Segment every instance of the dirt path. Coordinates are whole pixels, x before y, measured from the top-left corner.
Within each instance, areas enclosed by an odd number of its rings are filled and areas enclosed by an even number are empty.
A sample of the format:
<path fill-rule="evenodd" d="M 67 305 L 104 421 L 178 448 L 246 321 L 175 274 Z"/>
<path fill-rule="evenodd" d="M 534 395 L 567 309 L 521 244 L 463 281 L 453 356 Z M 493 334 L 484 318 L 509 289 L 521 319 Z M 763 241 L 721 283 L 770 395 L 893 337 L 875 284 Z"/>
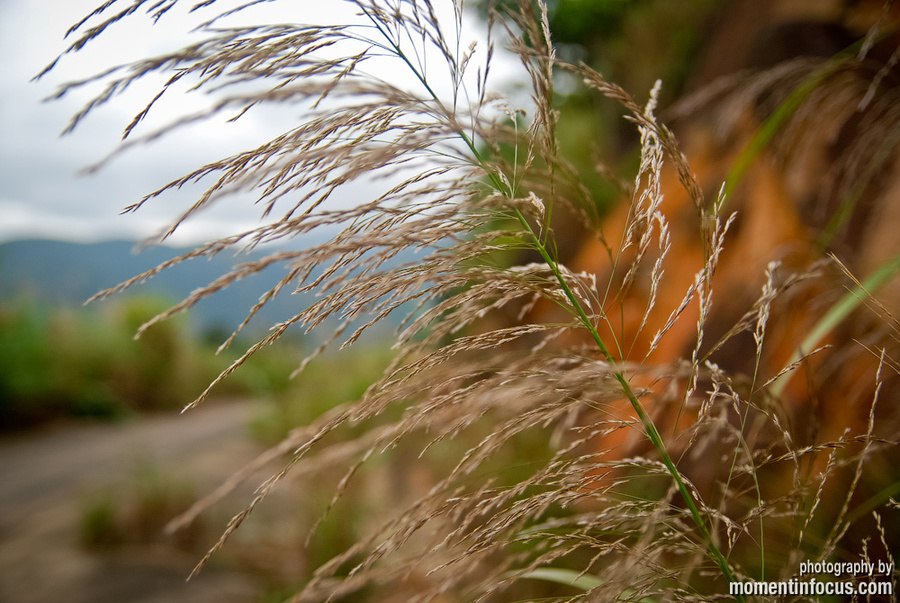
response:
<path fill-rule="evenodd" d="M 67 426 L 0 441 L 0 603 L 99 603 L 179 601 L 229 603 L 254 601 L 259 588 L 250 577 L 233 570 L 213 567 L 186 585 L 185 578 L 197 560 L 196 553 L 184 553 L 171 546 L 120 547 L 106 552 L 89 552 L 79 541 L 79 526 L 90 499 L 112 486 L 134 479 L 138 467 L 150 466 L 203 494 L 260 451 L 246 436 L 251 407 L 243 403 L 210 403 L 193 413 L 152 417 L 121 424 Z"/>

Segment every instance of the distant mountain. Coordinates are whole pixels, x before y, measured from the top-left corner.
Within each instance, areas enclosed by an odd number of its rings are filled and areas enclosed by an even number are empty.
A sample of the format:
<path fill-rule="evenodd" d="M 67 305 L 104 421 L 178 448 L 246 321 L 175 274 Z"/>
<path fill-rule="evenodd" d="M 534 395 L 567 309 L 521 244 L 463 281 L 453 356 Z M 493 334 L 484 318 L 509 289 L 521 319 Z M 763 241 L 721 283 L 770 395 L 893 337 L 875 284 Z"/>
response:
<path fill-rule="evenodd" d="M 138 253 L 133 252 L 136 243 L 125 241 L 86 244 L 41 240 L 23 240 L 0 244 L 0 304 L 22 299 L 63 306 L 79 306 L 97 292 L 116 285 L 188 250 L 163 247 L 146 248 Z M 236 282 L 226 289 L 200 303 L 188 314 L 190 322 L 200 331 L 233 329 L 244 319 L 261 294 L 275 284 L 284 275 L 284 267 L 275 266 L 258 275 Z M 210 259 L 200 258 L 181 263 L 163 271 L 146 282 L 135 286 L 119 296 L 139 294 L 164 296 L 174 302 L 182 300 L 197 287 L 207 285 L 237 264 L 258 259 L 273 251 L 269 249 L 236 256 L 225 251 Z M 292 295 L 286 289 L 270 303 L 248 326 L 249 332 L 257 334 L 273 325 L 294 315 L 315 300 L 311 295 Z"/>

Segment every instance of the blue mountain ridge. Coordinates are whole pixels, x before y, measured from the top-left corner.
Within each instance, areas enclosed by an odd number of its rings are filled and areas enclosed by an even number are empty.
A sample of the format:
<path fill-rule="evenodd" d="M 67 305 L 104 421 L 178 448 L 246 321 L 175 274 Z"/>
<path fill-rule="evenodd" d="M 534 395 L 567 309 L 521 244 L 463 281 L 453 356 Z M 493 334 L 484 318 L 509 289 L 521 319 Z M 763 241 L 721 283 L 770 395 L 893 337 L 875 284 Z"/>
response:
<path fill-rule="evenodd" d="M 18 301 L 33 302 L 55 306 L 76 307 L 98 292 L 116 285 L 189 250 L 164 247 L 150 247 L 136 253 L 134 241 L 119 241 L 92 243 L 77 243 L 47 240 L 20 240 L 0 244 L 0 306 Z M 278 249 L 269 248 L 236 255 L 226 250 L 211 258 L 198 258 L 183 262 L 162 271 L 147 281 L 112 296 L 113 300 L 129 295 L 150 295 L 163 297 L 174 303 L 182 300 L 198 287 L 207 285 L 230 270 L 234 265 L 259 259 Z M 285 273 L 284 266 L 276 265 L 259 274 L 236 282 L 224 290 L 200 302 L 188 314 L 188 321 L 198 332 L 232 330 L 239 325 L 262 294 L 278 282 Z M 277 322 L 288 319 L 315 301 L 312 293 L 291 295 L 291 288 L 287 288 L 267 304 L 245 329 L 248 335 L 258 336 Z M 325 325 L 321 331 L 316 339 L 323 337 L 331 330 Z M 398 321 L 404 313 L 396 313 Z"/>

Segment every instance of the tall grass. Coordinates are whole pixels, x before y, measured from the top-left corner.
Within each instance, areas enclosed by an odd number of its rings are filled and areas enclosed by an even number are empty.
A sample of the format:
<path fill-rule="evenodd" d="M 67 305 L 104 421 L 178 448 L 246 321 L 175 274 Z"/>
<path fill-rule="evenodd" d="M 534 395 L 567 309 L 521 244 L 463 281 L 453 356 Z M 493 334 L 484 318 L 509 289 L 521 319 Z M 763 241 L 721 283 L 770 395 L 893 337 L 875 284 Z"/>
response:
<path fill-rule="evenodd" d="M 396 357 L 383 375 L 355 402 L 334 408 L 289 435 L 274 451 L 290 455 L 284 469 L 260 486 L 245 512 L 233 518 L 213 553 L 283 478 L 334 469 L 346 476 L 335 486 L 334 506 L 360 467 L 395 449 L 445 468 L 388 516 L 374 520 L 369 534 L 317 569 L 296 599 L 315 600 L 346 596 L 412 600 L 502 600 L 529 596 L 535 580 L 569 581 L 572 588 L 551 592 L 553 600 L 696 600 L 727 596 L 730 581 L 789 579 L 802 561 L 831 559 L 855 548 L 868 558 L 889 556 L 896 536 L 883 528 L 897 489 L 893 480 L 876 493 L 869 465 L 897 444 L 893 419 L 875 429 L 887 373 L 897 367 L 883 338 L 866 342 L 877 361 L 861 429 L 810 435 L 803 411 L 814 421 L 816 399 L 796 400 L 780 385 L 775 397 L 767 387 L 781 375 L 767 373 L 772 326 L 806 282 L 841 290 L 820 262 L 788 274 L 776 263 L 747 266 L 759 273 L 738 275 L 759 292 L 735 314 L 724 332 L 715 333 L 717 276 L 740 217 L 720 196 L 710 203 L 673 135 L 655 116 L 659 84 L 643 104 L 592 69 L 557 60 L 544 3 L 520 2 L 516 10 L 491 14 L 490 25 L 520 58 L 534 104 L 526 115 L 491 89 L 488 73 L 493 49 L 467 43 L 461 2 L 439 17 L 437 2 L 354 0 L 360 24 L 219 27 L 210 19 L 204 42 L 97 77 L 107 90 L 75 117 L 72 124 L 133 82 L 157 72 L 219 96 L 207 114 L 240 117 L 274 104 L 293 103 L 304 115 L 281 135 L 251 150 L 199 167 L 128 208 L 129 212 L 188 182 L 206 182 L 207 190 L 168 230 L 224 196 L 250 191 L 261 209 L 261 226 L 208 244 L 99 295 L 110 295 L 183 259 L 301 238 L 311 231 L 335 232 L 328 241 L 241 264 L 147 324 L 192 307 L 198 300 L 272 264 L 283 265 L 286 276 L 253 308 L 290 291 L 317 291 L 321 297 L 252 346 L 186 408 L 202 403 L 212 389 L 253 355 L 291 330 L 313 329 L 336 316 L 342 322 L 325 343 L 347 346 L 390 313 L 414 306 L 396 335 Z M 602 211 L 561 151 L 556 135 L 555 75 L 561 71 L 623 108 L 640 133 L 641 159 L 624 221 L 600 227 Z M 603 242 L 608 269 L 578 272 L 563 265 L 558 252 L 560 215 L 578 216 Z M 391 178 L 383 190 L 347 209 L 329 202 L 348 183 Z M 750 374 L 716 364 L 716 350 L 749 334 Z M 690 220 L 666 214 L 667 165 L 687 200 Z M 94 26 L 78 24 L 72 50 L 79 49 L 132 9 L 103 20 L 104 5 Z M 687 331 L 694 334 L 681 358 L 663 355 L 664 347 Z M 545 442 L 516 462 L 507 453 L 528 437 Z M 746 99 L 779 79 L 775 72 L 731 96 Z M 677 298 L 663 297 L 668 280 L 692 272 Z M 331 436 L 343 425 L 364 426 L 352 441 L 335 442 Z M 857 532 L 861 510 L 874 514 L 878 529 Z M 375 65 L 391 64 L 410 79 L 379 77 Z M 784 372 L 817 361 L 806 349 Z M 155 100 L 125 128 L 130 139 Z M 390 260 L 409 250 L 419 259 L 397 265 Z M 160 17 L 176 2 L 150 7 Z"/>

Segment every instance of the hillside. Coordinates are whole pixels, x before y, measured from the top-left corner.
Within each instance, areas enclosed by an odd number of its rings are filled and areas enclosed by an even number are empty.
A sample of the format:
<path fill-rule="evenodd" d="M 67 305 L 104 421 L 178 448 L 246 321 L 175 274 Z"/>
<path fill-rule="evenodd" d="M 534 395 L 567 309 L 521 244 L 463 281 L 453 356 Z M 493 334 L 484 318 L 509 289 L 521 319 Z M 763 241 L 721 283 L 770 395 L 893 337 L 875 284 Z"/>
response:
<path fill-rule="evenodd" d="M 44 240 L 23 240 L 0 244 L 0 305 L 18 300 L 58 306 L 77 307 L 97 292 L 115 285 L 187 250 L 164 247 L 147 248 L 136 254 L 134 242 L 122 241 L 85 244 Z M 189 313 L 189 321 L 200 333 L 212 330 L 232 329 L 242 321 L 261 293 L 276 283 L 283 274 L 283 269 L 274 267 L 259 275 L 236 283 L 227 289 L 205 300 Z M 156 295 L 178 302 L 196 288 L 211 282 L 236 264 L 261 258 L 264 252 L 257 251 L 251 254 L 236 256 L 227 253 L 208 259 L 200 258 L 177 265 L 119 295 Z M 312 296 L 294 295 L 285 292 L 272 301 L 248 326 L 249 332 L 257 334 L 269 328 L 273 323 L 290 317 L 312 301 Z"/>

